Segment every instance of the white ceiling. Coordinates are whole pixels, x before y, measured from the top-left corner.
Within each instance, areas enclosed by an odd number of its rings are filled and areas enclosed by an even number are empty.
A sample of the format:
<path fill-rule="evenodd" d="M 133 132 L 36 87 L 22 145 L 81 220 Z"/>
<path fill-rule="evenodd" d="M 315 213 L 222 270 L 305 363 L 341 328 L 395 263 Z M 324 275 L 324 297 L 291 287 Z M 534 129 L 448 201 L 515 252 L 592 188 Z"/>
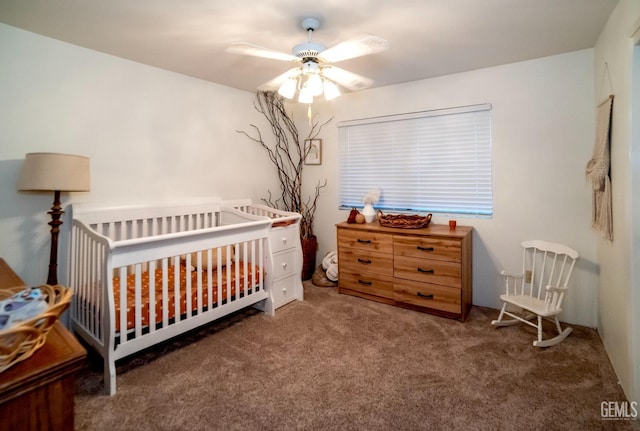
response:
<path fill-rule="evenodd" d="M 307 36 L 300 26 L 302 17 L 316 17 L 322 24 L 312 39 L 328 47 L 365 32 L 388 39 L 390 49 L 382 53 L 340 62 L 338 66 L 373 79 L 373 86 L 383 86 L 536 58 L 592 47 L 618 0 L 233 0 L 0 0 L 0 22 L 74 44 L 153 66 L 248 91 L 284 72 L 292 66 L 286 62 L 231 54 L 224 51 L 230 43 L 242 41 L 289 53 L 293 45 L 307 41 Z"/>

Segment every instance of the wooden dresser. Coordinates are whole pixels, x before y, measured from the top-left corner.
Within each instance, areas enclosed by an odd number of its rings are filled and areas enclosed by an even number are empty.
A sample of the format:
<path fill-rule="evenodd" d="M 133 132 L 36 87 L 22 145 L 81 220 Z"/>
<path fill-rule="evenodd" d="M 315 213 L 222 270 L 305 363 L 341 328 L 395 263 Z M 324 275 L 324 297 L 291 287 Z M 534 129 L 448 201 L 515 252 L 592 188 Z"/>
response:
<path fill-rule="evenodd" d="M 433 225 L 420 229 L 383 228 L 378 222 L 362 224 L 349 224 L 345 222 L 337 224 L 337 233 L 339 272 L 339 292 L 398 306 L 465 321 L 472 305 L 472 227 L 460 226 L 451 231 L 448 225 Z"/>
<path fill-rule="evenodd" d="M 29 358 L 16 364 L 0 373 L 0 429 L 25 431 L 30 430 L 52 430 L 59 431 L 74 430 L 74 416 L 75 374 L 83 365 L 86 352 L 73 335 L 58 321 L 49 332 L 46 343 Z M 24 283 L 7 264 L 4 260 L 0 258 L 0 289 L 23 285 Z"/>

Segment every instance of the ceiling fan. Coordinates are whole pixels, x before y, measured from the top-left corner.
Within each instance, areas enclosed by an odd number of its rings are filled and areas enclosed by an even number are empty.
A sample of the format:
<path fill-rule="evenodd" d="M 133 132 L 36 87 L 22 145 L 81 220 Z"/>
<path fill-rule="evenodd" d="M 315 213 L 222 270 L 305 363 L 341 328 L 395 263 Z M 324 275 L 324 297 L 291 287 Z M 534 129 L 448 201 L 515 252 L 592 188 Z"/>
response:
<path fill-rule="evenodd" d="M 304 18 L 301 23 L 302 28 L 308 33 L 308 41 L 294 46 L 290 55 L 286 53 L 243 42 L 231 44 L 226 51 L 230 53 L 248 55 L 277 60 L 301 63 L 275 78 L 259 86 L 258 90 L 266 91 L 278 89 L 278 93 L 287 99 L 293 99 L 298 90 L 298 102 L 311 104 L 314 97 L 324 94 L 326 100 L 334 99 L 340 95 L 338 85 L 349 91 L 357 91 L 368 87 L 373 83 L 371 79 L 332 65 L 337 62 L 383 51 L 388 49 L 388 43 L 385 39 L 372 35 L 365 35 L 347 40 L 327 49 L 324 45 L 312 41 L 312 33 L 319 28 L 319 20 L 314 18 Z"/>

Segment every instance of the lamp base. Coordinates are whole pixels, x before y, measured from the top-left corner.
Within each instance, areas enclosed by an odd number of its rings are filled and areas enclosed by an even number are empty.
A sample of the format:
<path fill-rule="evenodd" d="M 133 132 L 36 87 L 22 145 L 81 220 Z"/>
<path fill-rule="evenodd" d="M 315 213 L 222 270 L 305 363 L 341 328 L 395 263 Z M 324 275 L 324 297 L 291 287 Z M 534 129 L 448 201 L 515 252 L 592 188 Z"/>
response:
<path fill-rule="evenodd" d="M 54 201 L 51 210 L 47 213 L 51 215 L 52 220 L 48 223 L 51 227 L 51 242 L 50 255 L 49 268 L 47 282 L 48 285 L 58 285 L 57 274 L 57 257 L 59 228 L 63 223 L 60 219 L 65 212 L 61 210 L 60 199 L 60 191 L 56 190 L 54 193 Z"/>

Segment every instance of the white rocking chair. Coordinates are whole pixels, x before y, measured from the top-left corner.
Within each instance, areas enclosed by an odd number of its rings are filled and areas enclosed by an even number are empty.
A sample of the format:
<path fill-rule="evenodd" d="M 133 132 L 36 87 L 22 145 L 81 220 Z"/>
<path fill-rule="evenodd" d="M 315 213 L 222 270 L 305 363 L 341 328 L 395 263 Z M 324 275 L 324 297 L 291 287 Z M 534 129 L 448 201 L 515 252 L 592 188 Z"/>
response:
<path fill-rule="evenodd" d="M 518 274 L 501 271 L 505 281 L 506 293 L 499 297 L 504 302 L 498 319 L 490 323 L 495 326 L 508 326 L 523 323 L 537 328 L 539 338 L 533 342 L 533 346 L 540 347 L 549 347 L 557 344 L 566 338 L 571 332 L 573 328 L 568 327 L 563 330 L 558 319 L 558 315 L 562 310 L 561 306 L 568 288 L 575 263 L 579 256 L 576 251 L 565 245 L 538 240 L 522 241 L 523 254 L 522 272 Z M 553 338 L 543 340 L 542 318 L 554 322 L 559 334 Z M 523 312 L 517 314 L 506 309 L 509 305 L 518 307 Z M 537 324 L 530 321 L 537 316 Z M 513 319 L 504 320 L 505 315 Z"/>

